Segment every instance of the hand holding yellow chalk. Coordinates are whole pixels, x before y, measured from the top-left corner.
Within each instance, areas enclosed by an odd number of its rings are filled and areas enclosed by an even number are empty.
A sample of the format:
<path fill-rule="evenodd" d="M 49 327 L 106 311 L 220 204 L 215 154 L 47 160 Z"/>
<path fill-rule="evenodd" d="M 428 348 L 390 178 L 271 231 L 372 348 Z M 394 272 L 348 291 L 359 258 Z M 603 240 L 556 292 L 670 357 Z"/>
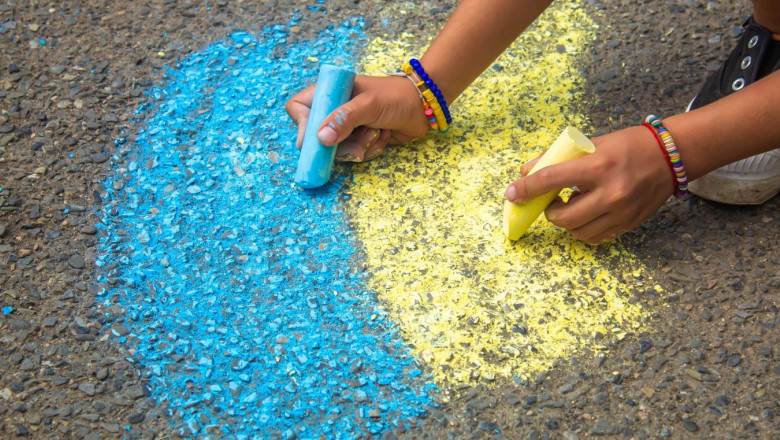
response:
<path fill-rule="evenodd" d="M 518 240 L 546 208 L 557 196 L 561 190 L 555 190 L 547 193 L 528 202 L 519 204 L 505 200 L 503 222 L 503 233 L 511 240 Z M 567 127 L 550 147 L 542 156 L 528 174 L 530 175 L 545 167 L 581 157 L 594 152 L 596 148 L 587 137 L 574 127 Z"/>

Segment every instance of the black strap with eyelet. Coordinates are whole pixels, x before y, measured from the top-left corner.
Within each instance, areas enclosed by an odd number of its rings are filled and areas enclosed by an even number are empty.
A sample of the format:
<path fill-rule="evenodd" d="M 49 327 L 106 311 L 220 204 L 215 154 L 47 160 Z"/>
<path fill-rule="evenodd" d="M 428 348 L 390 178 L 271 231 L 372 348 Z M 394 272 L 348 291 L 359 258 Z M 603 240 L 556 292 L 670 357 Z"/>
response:
<path fill-rule="evenodd" d="M 721 90 L 725 95 L 741 89 L 745 86 L 758 80 L 759 69 L 759 65 L 762 61 L 771 43 L 771 33 L 765 28 L 757 24 L 752 17 L 745 23 L 745 28 L 743 36 L 740 41 L 741 46 L 738 57 L 732 68 L 731 72 L 723 72 L 729 76 L 727 80 L 721 82 L 722 86 L 729 87 L 729 90 Z"/>

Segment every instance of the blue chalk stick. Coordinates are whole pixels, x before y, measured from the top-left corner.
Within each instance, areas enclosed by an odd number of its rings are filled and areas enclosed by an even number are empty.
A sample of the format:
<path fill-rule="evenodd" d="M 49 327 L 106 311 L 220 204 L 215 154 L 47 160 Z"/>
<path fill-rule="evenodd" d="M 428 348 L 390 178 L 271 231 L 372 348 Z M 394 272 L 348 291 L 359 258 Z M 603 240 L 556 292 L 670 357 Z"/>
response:
<path fill-rule="evenodd" d="M 355 77 L 355 73 L 349 70 L 332 65 L 321 65 L 318 77 L 311 109 L 305 132 L 294 181 L 299 187 L 308 189 L 321 186 L 329 181 L 337 146 L 325 146 L 320 143 L 317 132 L 324 119 L 337 108 L 348 101 L 351 95 Z"/>

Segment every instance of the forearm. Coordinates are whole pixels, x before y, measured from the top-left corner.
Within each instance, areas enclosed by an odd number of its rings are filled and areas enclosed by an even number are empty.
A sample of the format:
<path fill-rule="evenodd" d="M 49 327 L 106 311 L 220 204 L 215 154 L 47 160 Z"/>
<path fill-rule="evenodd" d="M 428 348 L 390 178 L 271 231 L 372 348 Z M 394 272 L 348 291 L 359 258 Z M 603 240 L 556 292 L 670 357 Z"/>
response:
<path fill-rule="evenodd" d="M 740 91 L 697 110 L 667 118 L 664 122 L 673 136 L 690 179 L 695 179 L 715 169 L 732 162 L 780 147 L 780 70 L 747 87 Z"/>
<path fill-rule="evenodd" d="M 448 102 L 454 101 L 549 5 L 553 0 L 462 0 L 450 19 L 423 56 L 421 62 L 425 69 L 435 80 Z"/>

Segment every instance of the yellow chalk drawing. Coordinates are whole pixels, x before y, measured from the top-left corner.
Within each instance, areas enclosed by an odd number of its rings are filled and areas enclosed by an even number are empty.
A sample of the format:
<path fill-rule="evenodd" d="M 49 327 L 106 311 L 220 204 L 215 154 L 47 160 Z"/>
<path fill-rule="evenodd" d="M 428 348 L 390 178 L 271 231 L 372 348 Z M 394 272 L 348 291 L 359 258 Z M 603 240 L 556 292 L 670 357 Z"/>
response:
<path fill-rule="evenodd" d="M 377 160 L 355 166 L 347 211 L 363 245 L 372 285 L 417 356 L 432 367 L 435 381 L 441 385 L 526 377 L 552 367 L 556 359 L 567 359 L 589 349 L 596 352 L 605 339 L 618 338 L 638 329 L 643 311 L 640 305 L 629 302 L 631 291 L 648 282 L 644 267 L 617 242 L 597 247 L 586 246 L 545 221 L 538 221 L 517 244 L 505 240 L 501 230 L 503 195 L 506 185 L 519 175 L 519 166 L 542 152 L 568 124 L 587 132 L 589 119 L 578 111 L 584 82 L 576 67 L 583 47 L 593 42 L 595 25 L 574 2 L 563 2 L 550 9 L 451 107 L 455 122 L 450 134 L 431 134 L 409 145 L 394 148 Z M 397 41 L 374 40 L 362 65 L 366 73 L 379 74 L 424 49 L 414 37 L 406 36 Z"/>

